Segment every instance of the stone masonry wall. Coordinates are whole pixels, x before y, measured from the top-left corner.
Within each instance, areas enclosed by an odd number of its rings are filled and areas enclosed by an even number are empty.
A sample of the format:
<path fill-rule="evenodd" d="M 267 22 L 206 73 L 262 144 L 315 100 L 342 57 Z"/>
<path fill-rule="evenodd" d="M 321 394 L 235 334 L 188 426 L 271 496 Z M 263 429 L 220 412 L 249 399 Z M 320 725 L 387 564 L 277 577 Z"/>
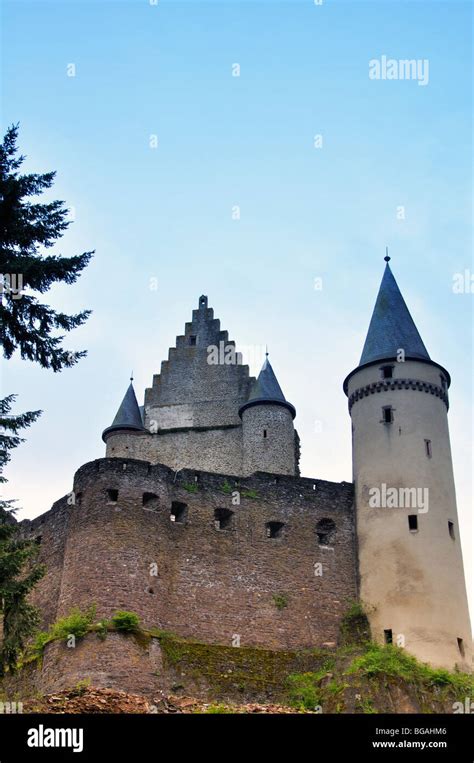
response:
<path fill-rule="evenodd" d="M 94 461 L 79 468 L 74 481 L 74 503 L 64 497 L 48 513 L 22 525 L 25 536 L 39 538 L 39 560 L 45 562 L 49 571 L 31 598 L 43 610 L 43 627 L 77 607 L 84 610 L 94 602 L 98 618 L 111 616 L 118 608 L 137 612 L 145 627 L 153 627 L 201 642 L 231 646 L 237 637 L 240 646 L 284 650 L 336 645 L 341 618 L 349 603 L 357 597 L 352 484 L 258 473 L 246 478 L 187 470 L 176 473 L 167 467 L 129 459 L 113 458 Z M 39 682 L 43 690 L 54 691 L 93 675 L 94 683 L 147 693 L 160 686 L 160 651 L 143 653 L 132 641 L 111 635 L 103 643 L 93 636 L 93 651 L 85 645 L 71 649 L 55 642 L 46 648 Z"/>
<path fill-rule="evenodd" d="M 244 475 L 249 475 L 256 471 L 266 471 L 276 474 L 295 475 L 296 468 L 295 435 L 292 416 L 289 410 L 283 406 L 266 404 L 250 407 L 243 411 L 242 417 L 243 441 L 243 466 L 242 471 Z"/>
<path fill-rule="evenodd" d="M 43 516 L 43 532 L 57 533 L 57 549 L 65 548 L 61 577 L 57 561 L 52 574 L 54 592 L 46 602 L 51 613 L 60 576 L 58 616 L 67 615 L 73 607 L 85 608 L 95 601 L 98 617 L 111 615 L 117 608 L 137 611 L 146 626 L 157 627 L 197 640 L 229 644 L 237 633 L 242 645 L 283 649 L 315 646 L 336 642 L 340 619 L 350 600 L 356 597 L 355 547 L 352 509 L 353 484 L 262 474 L 243 479 L 187 470 L 176 474 L 164 466 L 117 458 L 101 459 L 83 466 L 75 475 L 76 505 L 67 507 L 68 523 L 60 525 L 53 511 Z M 177 515 L 174 522 L 169 518 L 173 502 L 181 504 L 186 516 Z M 267 535 L 269 521 L 284 524 L 275 538 Z M 321 535 L 328 522 L 336 526 L 327 536 Z M 226 525 L 224 509 L 233 512 Z M 222 527 L 216 525 L 216 510 Z M 240 506 L 234 503 L 240 495 Z"/>
<path fill-rule="evenodd" d="M 35 605 L 39 608 L 42 618 L 41 627 L 45 628 L 56 620 L 63 569 L 65 544 L 67 536 L 69 515 L 73 508 L 69 505 L 67 495 L 53 504 L 52 509 L 32 520 L 22 520 L 21 525 L 21 531 L 24 536 L 35 540 L 38 545 L 38 553 L 36 562 L 46 564 L 46 574 L 35 587 L 32 598 Z"/>
<path fill-rule="evenodd" d="M 161 374 L 153 376 L 153 384 L 145 393 L 145 426 L 155 432 L 161 429 L 239 425 L 238 407 L 247 399 L 253 378 L 249 376 L 248 366 L 241 363 L 241 359 L 235 351 L 235 343 L 228 340 L 228 332 L 220 330 L 220 321 L 214 318 L 213 310 L 207 307 L 207 297 L 201 297 L 198 310 L 193 310 L 193 320 L 185 325 L 185 334 L 176 338 L 176 347 L 169 350 L 169 359 L 161 363 Z M 211 346 L 220 349 L 220 355 L 212 363 L 208 350 Z M 233 352 L 233 358 L 228 354 Z"/>
<path fill-rule="evenodd" d="M 226 474 L 242 474 L 242 429 L 240 425 L 234 426 L 197 429 L 188 428 L 178 431 L 161 432 L 157 434 L 127 432 L 123 431 L 108 436 L 106 450 L 106 457 L 118 457 L 144 460 L 154 464 L 161 463 L 175 470 L 186 467 Z"/>

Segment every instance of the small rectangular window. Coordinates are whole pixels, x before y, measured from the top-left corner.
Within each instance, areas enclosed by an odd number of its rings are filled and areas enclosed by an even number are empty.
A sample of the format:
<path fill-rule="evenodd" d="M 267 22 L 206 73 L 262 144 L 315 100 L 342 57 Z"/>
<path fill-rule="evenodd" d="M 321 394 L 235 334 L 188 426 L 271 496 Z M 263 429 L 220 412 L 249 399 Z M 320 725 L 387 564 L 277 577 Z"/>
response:
<path fill-rule="evenodd" d="M 197 339 L 195 335 L 191 335 L 189 338 L 189 344 L 192 346 L 196 346 L 196 343 Z"/>
<path fill-rule="evenodd" d="M 466 656 L 465 655 L 465 652 L 463 639 L 458 637 L 457 639 L 458 649 L 462 657 Z"/>
<path fill-rule="evenodd" d="M 426 454 L 428 458 L 432 458 L 432 445 L 431 440 L 425 439 L 425 448 Z"/>
<path fill-rule="evenodd" d="M 410 515 L 408 516 L 408 520 L 409 530 L 412 532 L 416 532 L 418 529 L 418 519 L 417 515 Z"/>
<path fill-rule="evenodd" d="M 393 423 L 393 408 L 390 406 L 386 406 L 388 407 L 383 407 L 382 411 L 383 415 L 383 422 L 386 423 Z"/>
<path fill-rule="evenodd" d="M 392 644 L 393 642 L 393 638 L 392 629 L 385 629 L 384 632 L 384 640 L 386 644 Z"/>
<path fill-rule="evenodd" d="M 228 530 L 232 529 L 233 521 L 233 513 L 231 510 L 223 508 L 219 508 L 214 510 L 214 523 L 215 529 L 220 530 Z"/>
<path fill-rule="evenodd" d="M 118 490 L 116 489 L 109 489 L 107 490 L 108 502 L 111 503 L 116 503 L 118 500 Z"/>
<path fill-rule="evenodd" d="M 391 365 L 389 366 L 385 366 L 381 367 L 382 374 L 382 378 L 384 379 L 388 379 L 393 378 L 393 366 Z"/>
<path fill-rule="evenodd" d="M 173 501 L 172 503 L 170 515 L 170 520 L 178 524 L 183 524 L 186 522 L 187 514 L 187 505 L 184 503 Z"/>
<path fill-rule="evenodd" d="M 263 437 L 266 438 L 267 438 L 267 431 L 265 428 L 263 431 Z"/>
<path fill-rule="evenodd" d="M 454 540 L 455 540 L 454 524 L 452 521 L 448 520 L 448 529 L 450 537 Z"/>

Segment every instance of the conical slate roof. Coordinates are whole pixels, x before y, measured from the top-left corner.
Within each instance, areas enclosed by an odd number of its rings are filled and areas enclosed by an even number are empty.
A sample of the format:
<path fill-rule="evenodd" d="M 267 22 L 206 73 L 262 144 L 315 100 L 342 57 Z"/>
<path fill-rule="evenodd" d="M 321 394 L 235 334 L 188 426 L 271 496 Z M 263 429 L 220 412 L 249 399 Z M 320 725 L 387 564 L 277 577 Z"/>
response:
<path fill-rule="evenodd" d="M 285 398 L 271 365 L 267 357 L 263 365 L 259 375 L 252 387 L 247 402 L 239 408 L 239 416 L 246 408 L 260 404 L 280 404 L 289 409 L 294 419 L 296 414 L 296 410 Z"/>
<path fill-rule="evenodd" d="M 102 435 L 102 439 L 106 442 L 106 436 L 113 431 L 126 429 L 127 430 L 144 431 L 141 413 L 138 404 L 132 383 L 131 382 L 114 419 L 111 426 L 105 429 Z"/>
<path fill-rule="evenodd" d="M 417 358 L 430 361 L 430 357 L 426 349 L 401 293 L 387 261 L 385 270 L 369 327 L 359 365 L 363 365 L 380 360 L 395 358 L 399 350 L 404 349 L 406 358 Z"/>

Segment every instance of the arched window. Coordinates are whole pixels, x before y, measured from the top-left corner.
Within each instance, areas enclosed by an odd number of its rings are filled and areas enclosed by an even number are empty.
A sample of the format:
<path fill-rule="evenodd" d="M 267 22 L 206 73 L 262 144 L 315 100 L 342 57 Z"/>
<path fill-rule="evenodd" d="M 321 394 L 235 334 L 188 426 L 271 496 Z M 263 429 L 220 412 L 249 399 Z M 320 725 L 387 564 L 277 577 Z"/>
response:
<path fill-rule="evenodd" d="M 284 523 L 276 521 L 271 521 L 266 523 L 266 536 L 269 538 L 281 538 L 283 534 Z"/>
<path fill-rule="evenodd" d="M 159 498 L 155 493 L 151 492 L 144 492 L 142 498 L 142 503 L 143 507 L 149 510 L 157 509 L 159 506 Z"/>

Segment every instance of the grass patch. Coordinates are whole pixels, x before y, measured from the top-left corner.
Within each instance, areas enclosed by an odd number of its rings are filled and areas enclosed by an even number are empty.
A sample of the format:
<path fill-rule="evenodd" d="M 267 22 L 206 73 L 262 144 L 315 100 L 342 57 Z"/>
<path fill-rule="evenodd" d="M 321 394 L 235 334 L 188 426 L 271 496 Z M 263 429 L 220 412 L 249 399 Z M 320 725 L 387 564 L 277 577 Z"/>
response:
<path fill-rule="evenodd" d="M 259 495 L 257 491 L 255 490 L 246 490 L 241 492 L 241 496 L 245 498 L 252 499 L 258 499 Z"/>
<path fill-rule="evenodd" d="M 226 480 L 222 483 L 222 484 L 220 488 L 221 492 L 226 493 L 224 494 L 229 494 L 233 492 L 233 488 L 231 484 Z"/>
<path fill-rule="evenodd" d="M 190 493 L 197 493 L 199 489 L 198 484 L 196 483 L 186 483 L 182 485 L 183 489 Z"/>
<path fill-rule="evenodd" d="M 474 676 L 459 672 L 451 672 L 445 669 L 435 668 L 421 662 L 404 650 L 394 645 L 381 645 L 371 642 L 363 654 L 355 658 L 346 672 L 346 675 L 357 674 L 369 677 L 385 676 L 402 679 L 407 682 L 423 685 L 427 688 L 438 687 L 445 687 L 465 696 L 471 696 L 474 689 Z"/>
<path fill-rule="evenodd" d="M 212 704 L 202 712 L 205 714 L 233 714 L 235 711 L 230 707 L 223 704 Z"/>

